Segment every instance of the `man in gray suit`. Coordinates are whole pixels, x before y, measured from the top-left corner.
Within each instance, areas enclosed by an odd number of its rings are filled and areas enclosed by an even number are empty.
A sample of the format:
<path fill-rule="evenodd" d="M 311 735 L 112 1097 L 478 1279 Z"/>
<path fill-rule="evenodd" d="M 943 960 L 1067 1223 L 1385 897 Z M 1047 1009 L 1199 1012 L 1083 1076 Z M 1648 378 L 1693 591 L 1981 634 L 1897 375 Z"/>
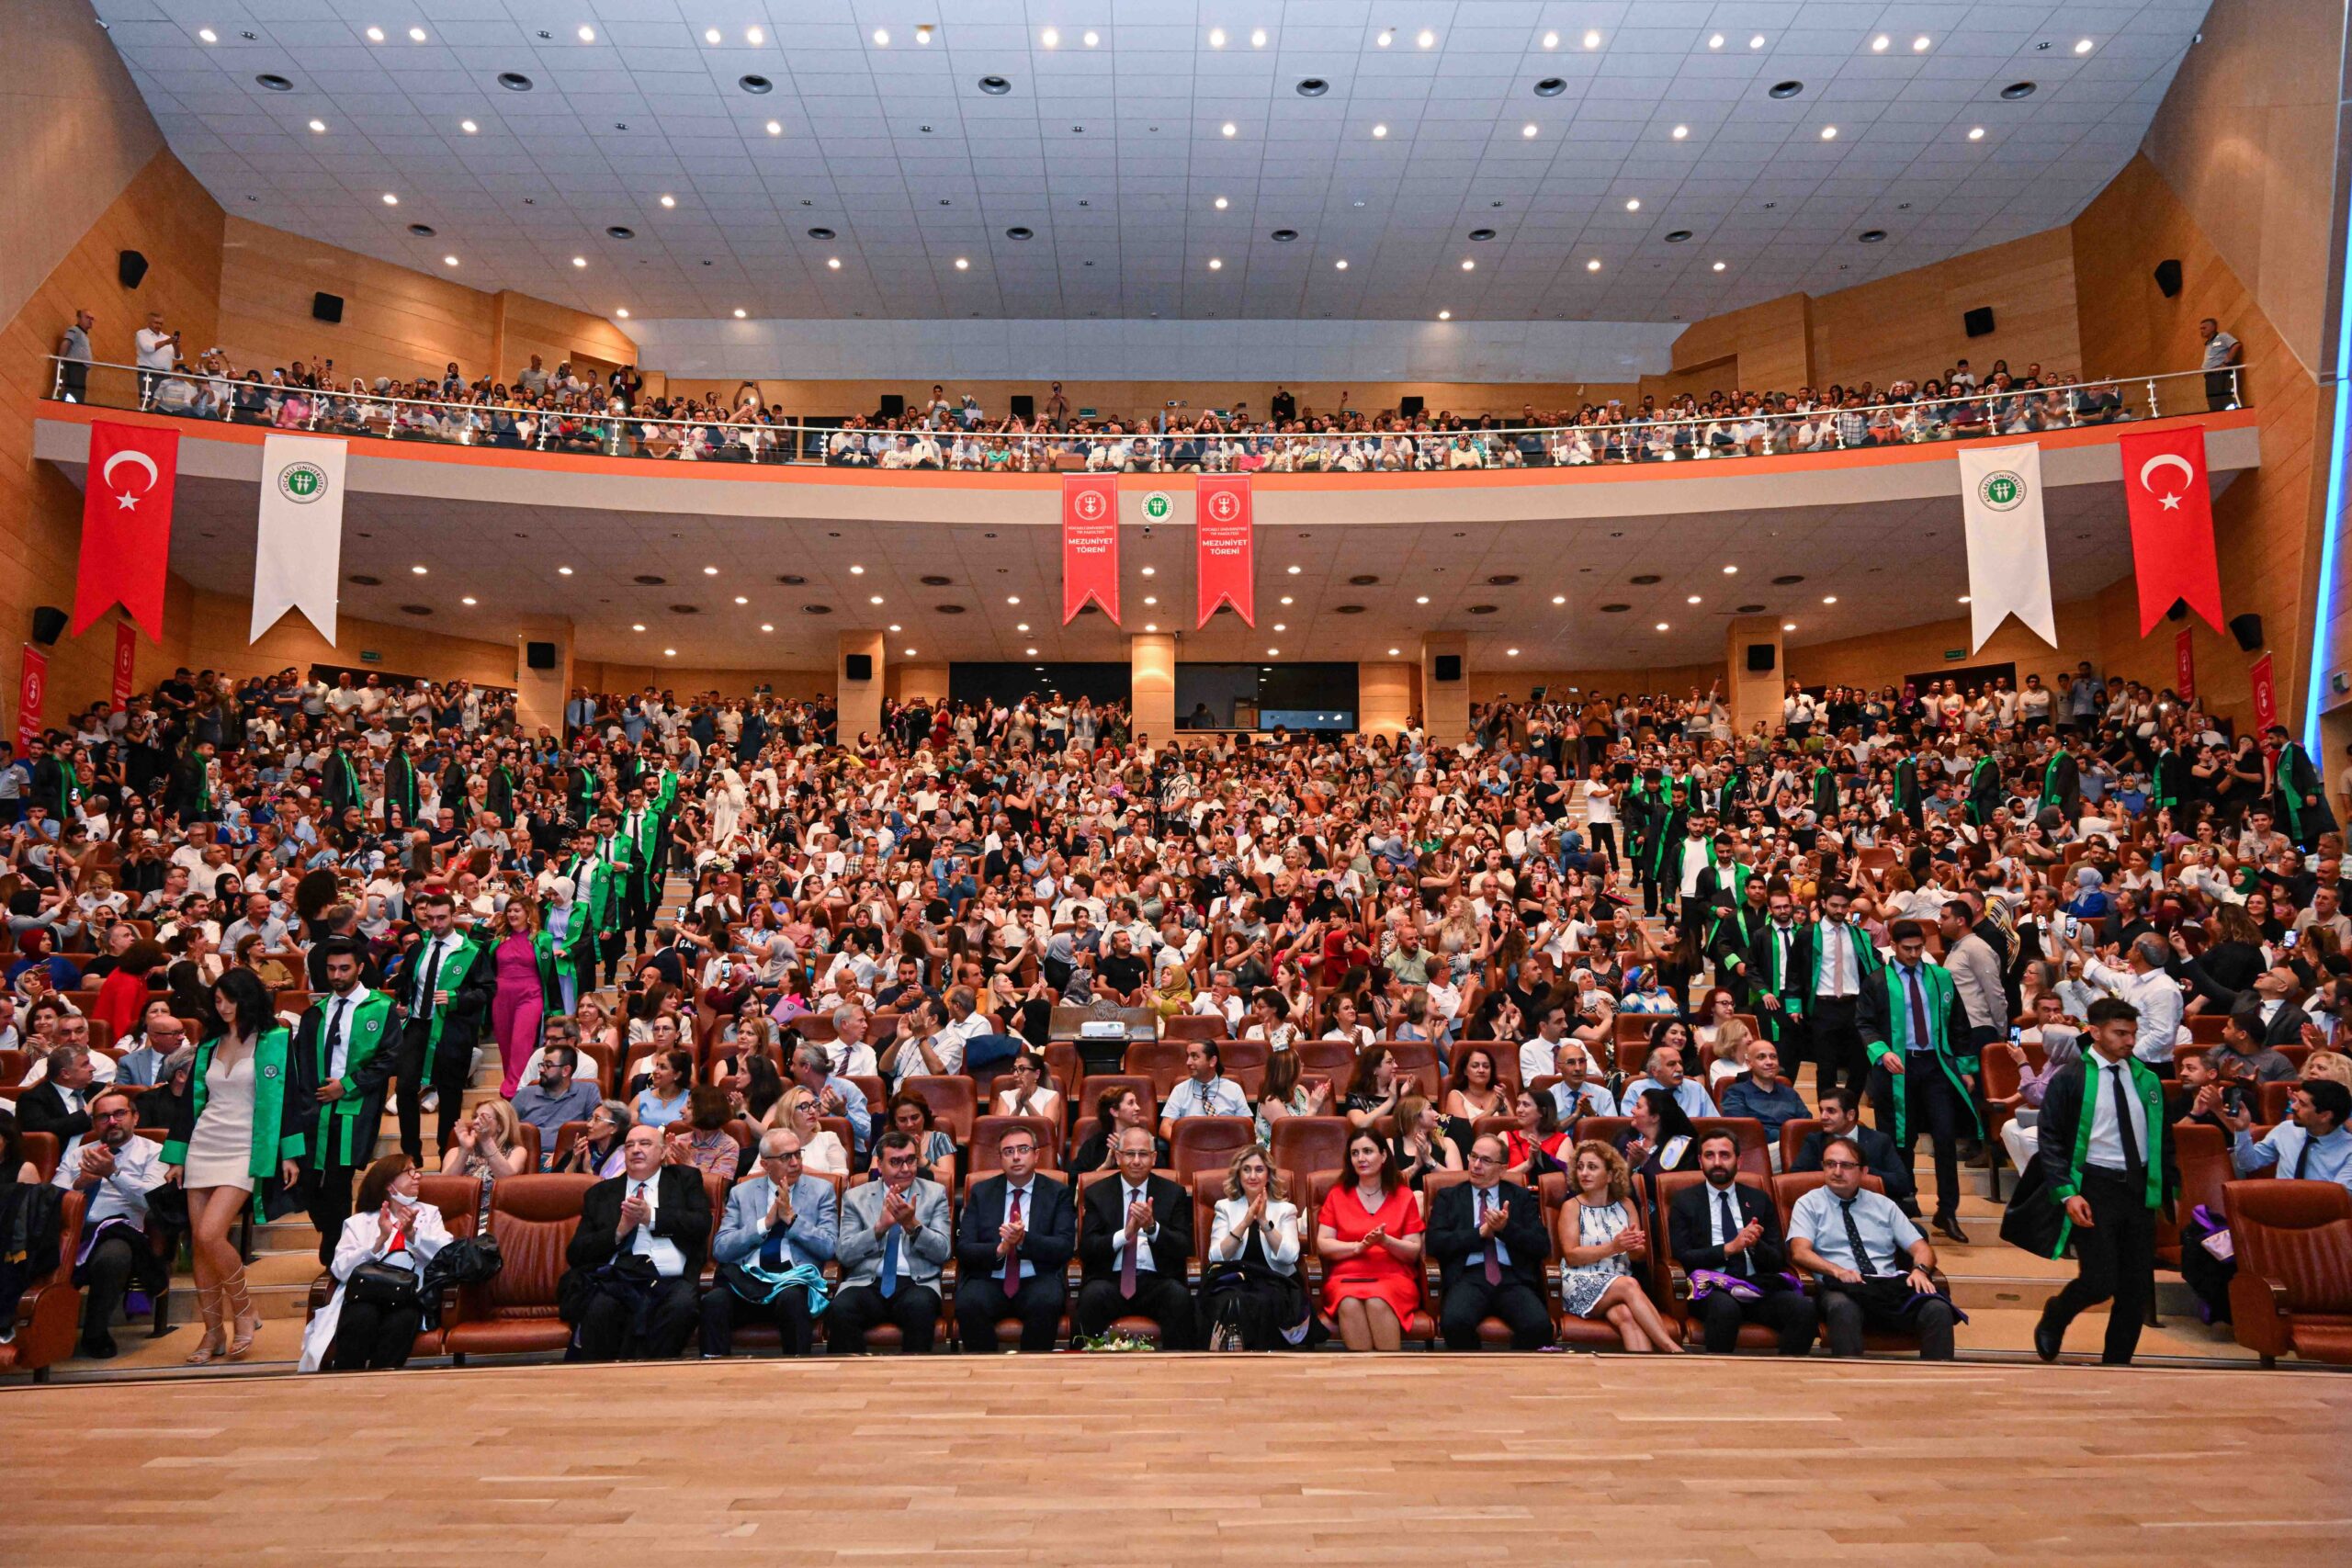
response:
<path fill-rule="evenodd" d="M 745 1323 L 767 1323 L 778 1331 L 781 1355 L 802 1358 L 813 1353 L 813 1312 L 825 1310 L 821 1269 L 836 1249 L 837 1201 L 831 1182 L 803 1174 L 801 1138 L 788 1127 L 766 1131 L 760 1142 L 760 1174 L 733 1188 L 713 1252 L 718 1280 L 700 1303 L 702 1354 L 707 1359 L 729 1356 L 736 1326 Z"/>
<path fill-rule="evenodd" d="M 952 1250 L 949 1203 L 944 1187 L 919 1177 L 920 1153 L 912 1135 L 894 1129 L 878 1139 L 876 1163 L 882 1179 L 849 1189 L 842 1201 L 836 1254 L 842 1283 L 826 1316 L 830 1348 L 842 1354 L 863 1353 L 866 1332 L 887 1322 L 900 1328 L 906 1353 L 926 1353 L 933 1348 L 942 1300 L 939 1289 L 943 1268 Z"/>

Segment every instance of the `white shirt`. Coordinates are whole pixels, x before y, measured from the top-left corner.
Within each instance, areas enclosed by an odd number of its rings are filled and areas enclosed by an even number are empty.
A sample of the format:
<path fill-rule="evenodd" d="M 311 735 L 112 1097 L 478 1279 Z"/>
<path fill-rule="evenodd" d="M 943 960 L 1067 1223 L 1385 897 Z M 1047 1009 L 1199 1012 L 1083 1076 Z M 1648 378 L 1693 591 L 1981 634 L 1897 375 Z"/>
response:
<path fill-rule="evenodd" d="M 2102 987 L 2135 1007 L 2140 1013 L 2133 1055 L 2161 1072 L 2170 1065 L 2180 1025 L 2184 1000 L 2177 984 L 2163 970 L 2153 970 L 2143 975 L 2111 968 L 2097 959 L 2085 964 L 2084 978 L 2094 986 Z"/>
<path fill-rule="evenodd" d="M 444 966 L 466 939 L 458 931 L 452 929 L 447 934 L 422 944 L 416 953 L 414 963 L 415 987 L 422 987 L 428 976 L 434 980 L 433 989 L 415 990 L 418 1007 L 415 1016 L 421 1021 L 429 1020 L 434 1013 L 433 990 L 448 988 L 442 983 L 443 977 L 435 964 L 435 953 L 439 953 L 439 964 Z"/>
<path fill-rule="evenodd" d="M 83 1223 L 85 1236 L 102 1221 L 119 1216 L 143 1229 L 147 1216 L 147 1194 L 164 1184 L 161 1145 L 149 1139 L 134 1135 L 115 1151 L 115 1170 L 108 1176 L 98 1180 L 89 1198 Z M 52 1184 L 62 1190 L 70 1190 L 81 1184 L 80 1150 L 85 1139 L 77 1135 L 61 1158 Z"/>
<path fill-rule="evenodd" d="M 1008 1223 L 1013 1218 L 1013 1199 L 1017 1194 L 1021 1200 L 1020 1215 L 1025 1228 L 1034 1222 L 1035 1179 L 1034 1176 L 1030 1182 L 1016 1188 L 1008 1183 L 1004 1206 L 1001 1217 L 1001 1224 Z M 1024 1280 L 1035 1277 L 1035 1265 L 1027 1258 L 1025 1246 L 1019 1262 L 1019 1278 Z M 1001 1280 L 1004 1270 L 1001 1258 L 989 1277 Z"/>
<path fill-rule="evenodd" d="M 1124 1201 L 1118 1213 L 1119 1226 L 1113 1232 L 1112 1255 L 1114 1272 L 1120 1268 L 1127 1241 L 1125 1219 L 1126 1211 L 1136 1203 L 1149 1203 L 1148 1193 L 1145 1189 L 1129 1184 L 1124 1175 L 1119 1178 Z M 1159 1228 L 1155 1212 L 1154 1221 L 1136 1235 L 1136 1264 L 1138 1271 L 1154 1271 L 1156 1267 L 1151 1242 Z"/>
<path fill-rule="evenodd" d="M 1519 1072 L 1521 1084 L 1532 1084 L 1536 1077 L 1556 1075 L 1556 1042 L 1546 1040 L 1539 1035 L 1522 1043 L 1519 1049 Z"/>
<path fill-rule="evenodd" d="M 136 362 L 140 368 L 168 370 L 174 367 L 175 351 L 171 333 L 142 326 L 136 333 Z"/>
<path fill-rule="evenodd" d="M 676 1278 L 684 1272 L 685 1262 L 683 1253 L 673 1241 L 652 1234 L 659 1209 L 659 1176 L 643 1180 L 627 1177 L 629 1194 L 639 1196 L 647 1210 L 646 1220 L 630 1235 L 623 1251 L 650 1258 L 662 1278 Z"/>
<path fill-rule="evenodd" d="M 1842 927 L 1824 921 L 1817 928 L 1817 939 L 1821 946 L 1820 980 L 1816 993 L 1817 997 L 1834 998 L 1851 998 L 1858 995 L 1858 979 L 1851 927 Z"/>
<path fill-rule="evenodd" d="M 2120 1131 L 2117 1070 L 2122 1072 L 2121 1095 L 2130 1101 L 2134 1122 L 2133 1134 L 2143 1169 L 2149 1156 L 2148 1134 L 2143 1110 L 2136 1101 L 2134 1084 L 2128 1066 L 2111 1065 L 2097 1052 L 2087 1054 L 2084 1059 L 2093 1080 L 2086 1089 L 2086 1105 L 2092 1119 L 2086 1157 L 2087 1165 L 2119 1172 L 2130 1168 Z"/>
<path fill-rule="evenodd" d="M 322 1040 L 334 1039 L 334 1044 L 330 1056 L 328 1077 L 341 1080 L 345 1075 L 350 1043 L 351 1014 L 368 995 L 368 988 L 363 984 L 356 986 L 347 997 L 331 995 L 325 1000 L 326 1012 L 322 1021 Z"/>

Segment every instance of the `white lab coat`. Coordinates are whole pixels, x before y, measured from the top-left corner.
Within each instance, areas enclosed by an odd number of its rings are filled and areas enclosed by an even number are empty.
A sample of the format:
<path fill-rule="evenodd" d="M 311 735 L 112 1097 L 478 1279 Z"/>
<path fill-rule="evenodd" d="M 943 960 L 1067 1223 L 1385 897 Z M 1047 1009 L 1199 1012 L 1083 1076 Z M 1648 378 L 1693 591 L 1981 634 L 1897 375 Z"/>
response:
<path fill-rule="evenodd" d="M 362 1264 L 377 1258 L 380 1239 L 379 1213 L 355 1213 L 345 1221 L 329 1269 L 337 1282 L 331 1301 L 306 1325 L 297 1371 L 306 1372 L 321 1370 L 335 1337 L 348 1277 Z M 421 1276 L 424 1266 L 452 1239 L 437 1207 L 421 1201 L 414 1205 L 416 1218 L 407 1248 Z"/>

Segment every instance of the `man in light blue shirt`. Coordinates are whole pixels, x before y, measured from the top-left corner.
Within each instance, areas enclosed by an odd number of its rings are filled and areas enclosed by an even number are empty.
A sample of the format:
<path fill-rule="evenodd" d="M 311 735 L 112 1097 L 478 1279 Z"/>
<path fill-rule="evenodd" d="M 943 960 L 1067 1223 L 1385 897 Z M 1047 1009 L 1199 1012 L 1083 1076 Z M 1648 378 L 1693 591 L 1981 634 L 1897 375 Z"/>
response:
<path fill-rule="evenodd" d="M 2333 1181 L 2352 1192 L 2352 1129 L 2345 1125 L 2352 1117 L 2352 1090 L 2332 1080 L 2312 1079 L 2298 1086 L 2292 1093 L 2290 1117 L 2257 1142 L 2253 1134 L 2253 1118 L 2249 1113 L 2222 1114 L 2233 1130 L 2233 1164 L 2241 1178 L 2269 1168 L 2281 1179 Z"/>
<path fill-rule="evenodd" d="M 1716 1116 L 1715 1107 L 1703 1087 L 1686 1077 L 1679 1052 L 1672 1046 L 1660 1046 L 1652 1052 L 1645 1066 L 1645 1074 L 1624 1087 L 1621 1103 L 1631 1104 L 1645 1090 L 1655 1088 L 1665 1091 L 1689 1115 L 1695 1118 Z"/>

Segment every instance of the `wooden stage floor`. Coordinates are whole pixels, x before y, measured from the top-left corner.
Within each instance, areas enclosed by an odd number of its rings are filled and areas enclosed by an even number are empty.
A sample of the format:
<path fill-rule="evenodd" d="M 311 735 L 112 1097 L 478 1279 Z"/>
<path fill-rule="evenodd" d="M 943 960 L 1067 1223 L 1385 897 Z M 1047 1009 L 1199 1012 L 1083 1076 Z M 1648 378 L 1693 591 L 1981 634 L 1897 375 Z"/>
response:
<path fill-rule="evenodd" d="M 231 1378 L 9 1389 L 0 1398 L 0 1557 L 17 1568 L 137 1559 L 145 1563 L 590 1564 L 608 1568 L 725 1559 L 775 1564 L 1382 1564 L 1822 1562 L 2314 1564 L 2345 1562 L 2352 1383 L 2324 1374 L 1739 1359 L 1407 1354 L 1394 1356 L 967 1358 L 466 1369 L 338 1378 Z"/>

